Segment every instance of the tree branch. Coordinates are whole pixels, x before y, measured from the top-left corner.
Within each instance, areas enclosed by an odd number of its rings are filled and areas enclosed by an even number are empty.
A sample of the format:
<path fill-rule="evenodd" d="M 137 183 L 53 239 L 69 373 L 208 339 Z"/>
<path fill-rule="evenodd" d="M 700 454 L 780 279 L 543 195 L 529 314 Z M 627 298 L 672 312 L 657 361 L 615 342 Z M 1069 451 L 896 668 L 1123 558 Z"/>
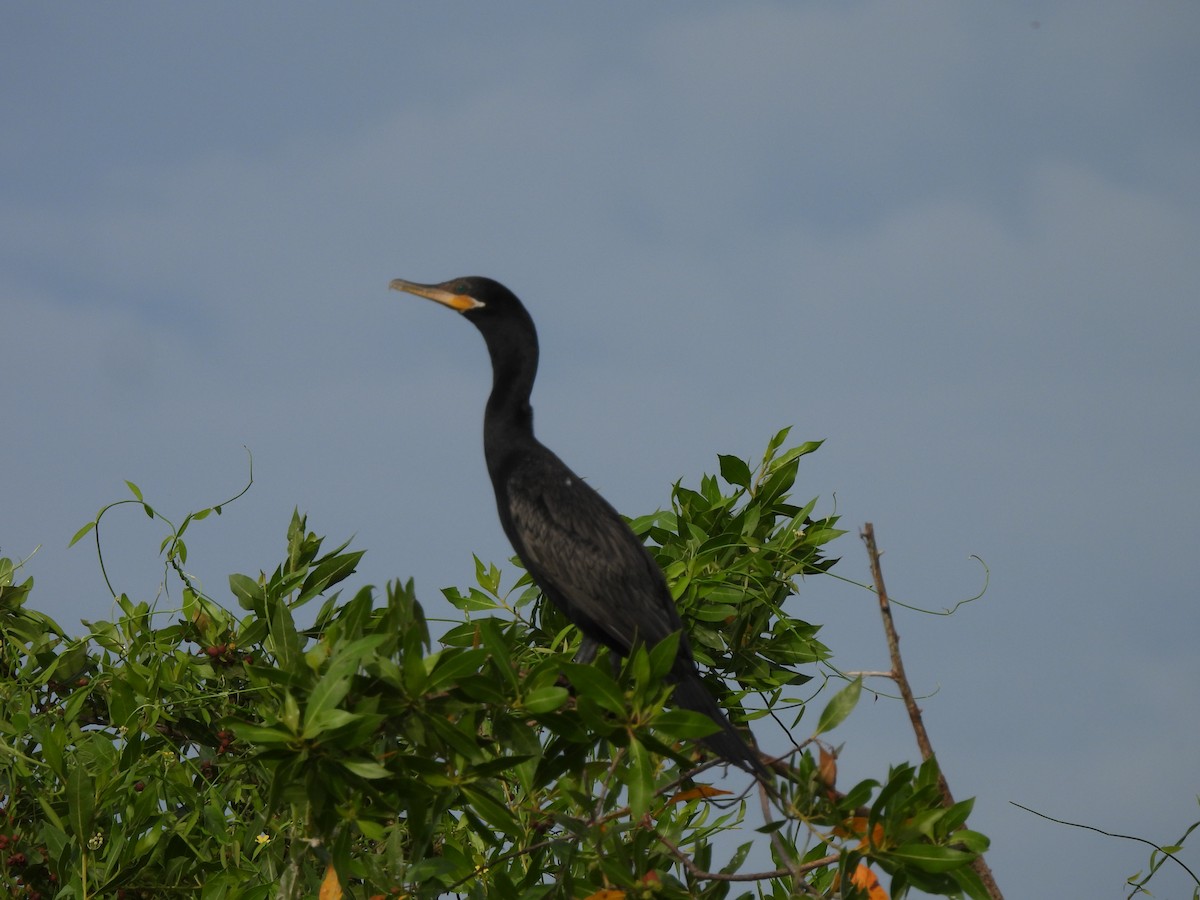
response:
<path fill-rule="evenodd" d="M 892 667 L 891 675 L 899 689 L 913 729 L 923 761 L 935 756 L 928 733 L 924 725 L 922 715 L 905 672 L 899 648 L 899 639 L 891 613 L 889 600 L 882 573 L 880 554 L 876 544 L 873 523 L 864 523 L 860 536 L 866 545 L 873 579 L 877 595 Z M 991 900 L 1003 900 L 1003 896 L 984 857 L 980 854 L 971 865 L 984 884 Z M 939 764 L 938 769 L 938 784 L 945 806 L 952 806 L 955 801 Z"/>

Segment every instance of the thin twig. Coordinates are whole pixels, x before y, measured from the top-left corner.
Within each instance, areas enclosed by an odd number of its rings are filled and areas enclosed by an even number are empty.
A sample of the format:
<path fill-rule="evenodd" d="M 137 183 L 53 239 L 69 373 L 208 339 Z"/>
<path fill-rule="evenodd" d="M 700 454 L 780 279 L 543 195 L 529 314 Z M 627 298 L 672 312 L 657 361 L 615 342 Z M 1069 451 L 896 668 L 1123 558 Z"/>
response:
<path fill-rule="evenodd" d="M 847 671 L 840 673 L 850 680 L 857 678 L 886 678 L 894 680 L 895 676 L 892 671 L 858 670 Z"/>
<path fill-rule="evenodd" d="M 773 829 L 770 834 L 770 841 L 779 859 L 783 862 L 796 890 L 812 896 L 820 896 L 807 882 L 803 876 L 804 872 L 787 847 L 780 836 L 779 829 Z M 759 787 L 760 801 L 765 824 L 770 826 L 773 822 L 771 811 L 769 792 L 766 785 L 760 782 Z"/>
<path fill-rule="evenodd" d="M 883 577 L 879 552 L 876 544 L 873 523 L 864 523 L 860 537 L 865 541 L 892 666 L 892 676 L 899 689 L 913 729 L 922 758 L 927 761 L 935 756 L 923 719 L 905 672 L 899 648 L 899 638 L 895 626 Z M 983 856 L 979 855 L 972 861 L 972 867 L 979 876 L 992 900 L 1003 900 L 1003 896 Z M 955 803 L 947 781 L 938 765 L 938 785 L 947 808 Z"/>
<path fill-rule="evenodd" d="M 1053 817 L 1010 800 L 1011 804 L 1023 810 L 1055 823 L 1088 830 L 1110 837 L 1143 843 L 1152 847 L 1157 851 L 1170 858 L 1184 869 L 1196 884 L 1200 886 L 1200 879 L 1185 863 L 1172 853 L 1163 847 L 1145 838 L 1112 832 L 1093 826 L 1069 821 Z"/>
<path fill-rule="evenodd" d="M 699 867 L 685 852 L 663 835 L 657 835 L 658 839 L 689 873 L 700 879 L 727 882 L 759 881 L 776 878 L 780 878 L 797 873 L 801 874 L 835 864 L 841 859 L 838 855 L 832 855 L 796 865 L 795 870 L 785 869 L 753 873 L 732 873 L 710 872 Z"/>

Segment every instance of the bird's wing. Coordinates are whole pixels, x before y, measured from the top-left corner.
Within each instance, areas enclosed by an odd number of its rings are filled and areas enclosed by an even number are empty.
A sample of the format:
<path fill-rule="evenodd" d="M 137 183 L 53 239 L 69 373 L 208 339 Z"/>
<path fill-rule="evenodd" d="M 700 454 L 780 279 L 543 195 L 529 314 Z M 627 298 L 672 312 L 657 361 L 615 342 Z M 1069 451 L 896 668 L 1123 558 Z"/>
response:
<path fill-rule="evenodd" d="M 585 634 L 624 654 L 639 640 L 651 645 L 683 627 L 660 568 L 613 507 L 548 451 L 515 467 L 507 479 L 507 501 L 517 552 L 540 587 Z"/>

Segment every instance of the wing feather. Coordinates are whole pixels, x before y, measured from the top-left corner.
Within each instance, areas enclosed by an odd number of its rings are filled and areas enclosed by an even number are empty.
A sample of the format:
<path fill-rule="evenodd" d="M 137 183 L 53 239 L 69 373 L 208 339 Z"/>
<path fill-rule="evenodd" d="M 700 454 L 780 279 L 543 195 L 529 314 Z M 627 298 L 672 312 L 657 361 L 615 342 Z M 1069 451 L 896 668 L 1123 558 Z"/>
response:
<path fill-rule="evenodd" d="M 524 460 L 510 471 L 507 480 L 507 501 L 514 547 L 540 587 L 584 633 L 622 653 L 627 653 L 637 639 L 652 645 L 683 626 L 659 566 L 612 506 L 549 451 Z"/>

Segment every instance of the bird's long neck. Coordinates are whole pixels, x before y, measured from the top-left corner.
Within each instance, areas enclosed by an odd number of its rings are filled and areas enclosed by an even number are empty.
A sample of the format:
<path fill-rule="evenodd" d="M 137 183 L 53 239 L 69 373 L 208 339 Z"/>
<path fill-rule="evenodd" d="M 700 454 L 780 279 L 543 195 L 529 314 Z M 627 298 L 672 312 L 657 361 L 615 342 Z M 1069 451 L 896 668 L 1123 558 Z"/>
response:
<path fill-rule="evenodd" d="M 485 334 L 493 369 L 493 387 L 486 406 L 484 424 L 484 445 L 489 467 L 501 466 L 505 461 L 498 458 L 498 448 L 518 448 L 533 439 L 533 416 L 530 399 L 538 364 L 538 348 L 536 336 L 530 323 L 529 330 L 517 329 Z"/>

